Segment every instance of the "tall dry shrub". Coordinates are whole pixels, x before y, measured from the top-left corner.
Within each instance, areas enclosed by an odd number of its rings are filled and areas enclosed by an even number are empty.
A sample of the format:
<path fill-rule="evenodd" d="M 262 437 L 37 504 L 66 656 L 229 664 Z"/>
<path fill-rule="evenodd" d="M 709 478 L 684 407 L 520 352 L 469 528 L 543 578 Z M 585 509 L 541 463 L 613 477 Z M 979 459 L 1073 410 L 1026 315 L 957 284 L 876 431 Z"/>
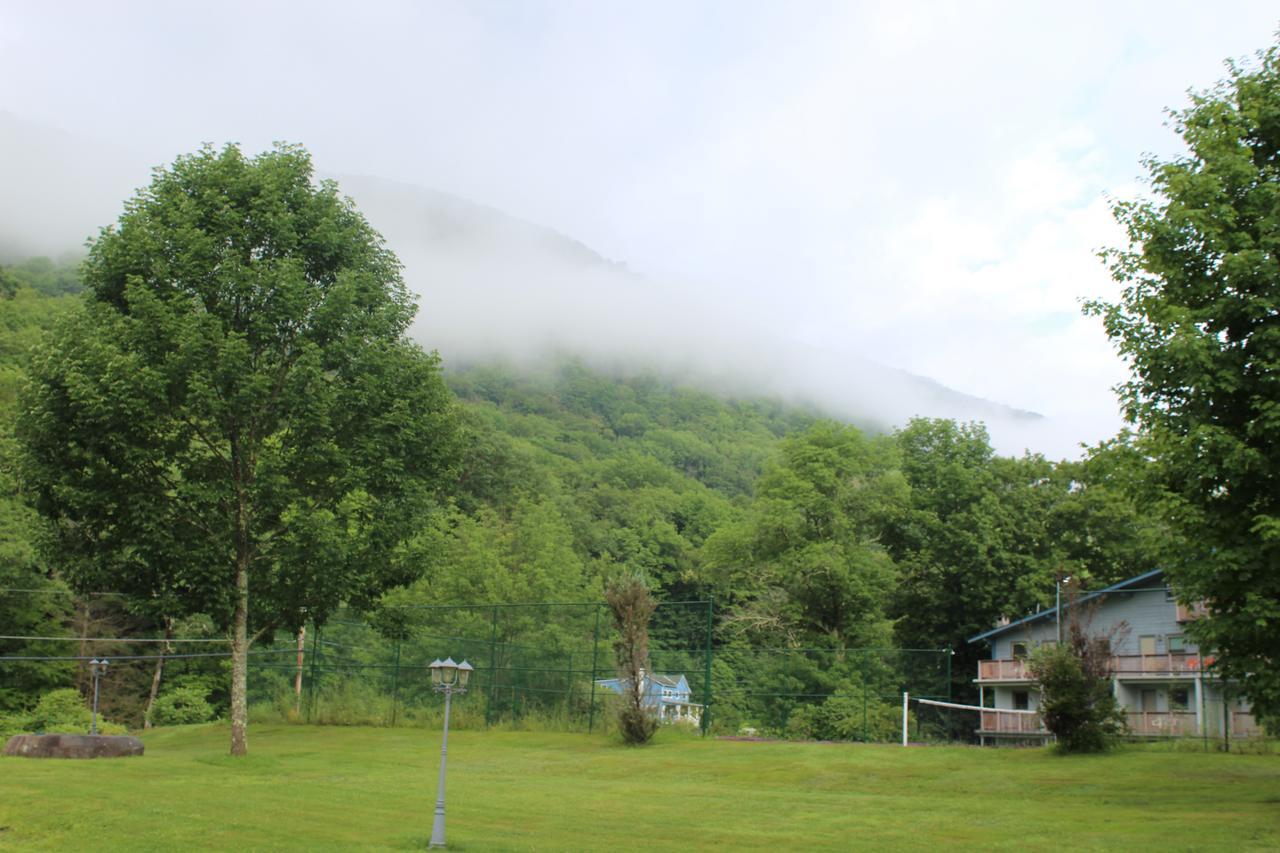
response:
<path fill-rule="evenodd" d="M 658 723 L 653 713 L 643 704 L 643 677 L 649 666 L 649 623 L 657 605 L 642 577 L 635 574 L 619 575 L 610 581 L 605 590 L 605 597 L 612 613 L 618 637 L 614 644 L 618 675 L 623 693 L 618 717 L 620 732 L 627 745 L 643 745 L 651 739 L 656 731 Z"/>

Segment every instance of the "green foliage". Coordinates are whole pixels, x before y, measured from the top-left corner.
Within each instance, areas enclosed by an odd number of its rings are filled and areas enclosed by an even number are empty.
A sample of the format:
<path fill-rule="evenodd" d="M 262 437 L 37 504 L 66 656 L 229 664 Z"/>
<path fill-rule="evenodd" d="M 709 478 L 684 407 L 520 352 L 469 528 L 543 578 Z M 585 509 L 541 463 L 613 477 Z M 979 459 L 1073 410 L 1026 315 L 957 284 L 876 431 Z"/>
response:
<path fill-rule="evenodd" d="M 1218 671 L 1243 685 L 1260 719 L 1280 720 L 1280 504 L 1276 480 L 1280 465 L 1280 324 L 1275 307 L 1280 297 L 1280 120 L 1280 45 L 1271 45 L 1252 66 L 1229 65 L 1229 77 L 1210 90 L 1192 96 L 1190 106 L 1171 114 L 1186 147 L 1184 155 L 1165 161 L 1152 157 L 1145 162 L 1153 198 L 1115 204 L 1114 216 L 1128 230 L 1129 246 L 1104 253 L 1113 276 L 1124 288 L 1117 303 L 1093 302 L 1086 309 L 1102 318 L 1108 333 L 1132 369 L 1132 379 L 1119 390 L 1128 420 L 1137 425 L 1139 450 L 1153 460 L 1149 476 L 1159 509 L 1186 538 L 1184 558 L 1167 565 L 1169 576 L 1185 602 L 1205 601 L 1210 613 L 1190 628 L 1201 644 L 1219 649 Z"/>
<path fill-rule="evenodd" d="M 77 589 L 116 589 L 166 615 L 206 613 L 233 636 L 232 712 L 236 752 L 243 751 L 244 656 L 254 633 L 296 628 L 306 616 L 321 622 L 342 601 L 373 602 L 385 588 L 414 579 L 400 549 L 448 477 L 454 456 L 454 416 L 437 361 L 404 337 L 415 311 L 393 254 L 332 183 L 313 183 L 311 158 L 300 148 L 282 146 L 251 160 L 231 146 L 180 158 L 128 204 L 122 218 L 93 242 L 84 270 L 91 297 L 87 310 L 66 320 L 30 364 L 31 384 L 19 424 L 24 467 L 37 509 L 51 522 L 50 550 Z"/>
<path fill-rule="evenodd" d="M 8 267 L 0 267 L 0 292 L 10 298 L 22 288 L 28 288 L 41 296 L 56 297 L 81 294 L 85 289 L 80 276 L 79 259 L 64 258 L 57 261 L 44 257 L 34 257 Z"/>
<path fill-rule="evenodd" d="M 1146 513 L 1131 487 L 1144 463 L 1123 440 L 1093 449 L 1084 461 L 1054 464 L 1036 455 L 1005 459 L 994 454 L 983 425 L 917 418 L 897 433 L 903 473 L 910 487 L 909 508 L 886 523 L 884 542 L 902 570 L 892 609 L 898 642 L 905 647 L 950 647 L 954 650 L 952 696 L 971 702 L 978 699 L 971 680 L 983 650 L 967 639 L 991 627 L 1002 616 L 1019 616 L 1052 602 L 1055 579 L 1065 574 L 1106 584 L 1146 571 L 1164 555 L 1176 553 L 1177 541 L 1160 522 Z"/>
<path fill-rule="evenodd" d="M 727 625 L 734 635 L 750 643 L 835 647 L 880 646 L 889 638 L 885 607 L 897 573 L 892 561 L 878 541 L 884 518 L 906 501 L 907 489 L 898 471 L 891 439 L 868 439 L 855 429 L 824 421 L 783 442 L 778 458 L 760 480 L 757 498 L 743 522 L 723 527 L 709 538 L 704 549 L 706 572 L 721 599 L 732 603 Z"/>
<path fill-rule="evenodd" d="M 806 704 L 792 712 L 788 719 L 785 733 L 789 738 L 811 740 L 883 742 L 892 742 L 900 738 L 902 721 L 900 706 L 863 693 L 858 684 L 851 684 L 819 704 Z"/>
<path fill-rule="evenodd" d="M 213 718 L 214 710 L 207 700 L 205 693 L 198 688 L 181 687 L 167 691 L 159 696 L 152 708 L 150 718 L 151 723 L 158 726 L 171 725 L 180 725 L 206 722 Z"/>
<path fill-rule="evenodd" d="M 1046 728 L 1056 736 L 1058 750 L 1064 753 L 1099 752 L 1114 746 L 1126 729 L 1125 719 L 1113 694 L 1110 669 L 1111 645 L 1109 638 L 1088 636 L 1078 621 L 1073 620 L 1069 628 L 1068 643 L 1052 645 L 1041 645 L 1034 650 L 1030 662 L 1030 671 L 1036 681 L 1040 694 L 1040 715 Z"/>
<path fill-rule="evenodd" d="M 48 733 L 87 734 L 92 730 L 92 712 L 78 690 L 70 688 L 52 690 L 41 696 L 33 710 L 25 714 L 13 714 L 0 718 L 0 738 L 22 733 Z M 124 726 L 107 721 L 100 713 L 97 726 L 99 734 L 108 735 L 126 734 L 127 730 Z"/>

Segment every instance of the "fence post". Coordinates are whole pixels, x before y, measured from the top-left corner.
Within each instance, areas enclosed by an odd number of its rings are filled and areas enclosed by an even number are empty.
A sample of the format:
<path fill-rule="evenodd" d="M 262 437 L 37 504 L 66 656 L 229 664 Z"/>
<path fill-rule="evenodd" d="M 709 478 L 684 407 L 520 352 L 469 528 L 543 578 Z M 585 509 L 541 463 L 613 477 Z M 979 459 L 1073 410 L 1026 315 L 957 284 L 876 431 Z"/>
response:
<path fill-rule="evenodd" d="M 589 723 L 588 732 L 592 733 L 594 724 L 596 688 L 596 673 L 597 669 L 600 625 L 600 606 L 598 602 L 595 606 L 595 623 L 592 656 L 591 681 L 591 697 L 589 707 Z"/>
<path fill-rule="evenodd" d="M 400 670 L 401 644 L 401 639 L 396 639 L 395 656 L 393 674 L 393 688 L 391 722 L 391 726 L 395 728 L 397 720 L 398 692 L 398 686 Z"/>
<path fill-rule="evenodd" d="M 311 676 L 308 687 L 307 722 L 312 722 L 312 715 L 315 702 L 315 691 L 318 675 L 317 670 L 321 629 L 317 623 L 314 627 L 311 663 Z"/>
<path fill-rule="evenodd" d="M 571 717 L 572 707 L 573 681 L 573 655 L 570 651 L 568 654 L 568 662 L 566 674 L 567 680 L 565 719 L 567 725 Z"/>
<path fill-rule="evenodd" d="M 493 607 L 491 613 L 491 637 L 490 650 L 489 679 L 486 703 L 486 726 L 492 726 L 492 715 L 495 692 L 496 672 L 496 638 L 498 619 L 498 607 Z"/>
<path fill-rule="evenodd" d="M 868 701 L 867 696 L 867 652 L 863 651 L 862 657 L 861 674 L 864 724 L 863 729 L 863 743 L 869 743 L 869 737 Z"/>
<path fill-rule="evenodd" d="M 708 733 L 711 720 L 712 692 L 712 653 L 713 615 L 714 597 L 709 595 L 707 602 L 707 615 L 705 645 L 704 706 L 701 718 L 701 728 L 704 736 Z"/>
<path fill-rule="evenodd" d="M 947 701 L 952 701 L 952 657 L 954 653 L 949 645 L 945 650 L 946 659 L 947 681 Z M 952 709 L 947 708 L 947 735 L 950 739 L 954 730 Z M 917 733 L 919 730 L 919 719 L 917 716 Z"/>

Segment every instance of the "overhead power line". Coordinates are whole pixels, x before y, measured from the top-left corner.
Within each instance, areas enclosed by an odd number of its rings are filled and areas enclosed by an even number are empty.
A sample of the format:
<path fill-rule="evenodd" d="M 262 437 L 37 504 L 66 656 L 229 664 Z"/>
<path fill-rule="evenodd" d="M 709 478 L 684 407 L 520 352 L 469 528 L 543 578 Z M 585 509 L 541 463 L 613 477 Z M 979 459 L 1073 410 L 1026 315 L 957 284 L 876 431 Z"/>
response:
<path fill-rule="evenodd" d="M 156 638 L 133 638 L 69 637 L 1 635 L 0 640 L 39 641 L 92 642 L 149 643 L 228 643 L 226 638 L 174 638 L 170 639 Z"/>

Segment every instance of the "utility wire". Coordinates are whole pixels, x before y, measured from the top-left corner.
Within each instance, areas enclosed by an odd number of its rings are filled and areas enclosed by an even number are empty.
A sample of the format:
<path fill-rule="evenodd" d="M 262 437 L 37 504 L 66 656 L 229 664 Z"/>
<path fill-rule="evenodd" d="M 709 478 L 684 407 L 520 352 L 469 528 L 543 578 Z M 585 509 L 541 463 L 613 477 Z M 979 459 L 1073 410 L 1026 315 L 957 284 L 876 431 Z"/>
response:
<path fill-rule="evenodd" d="M 126 661 L 163 659 L 167 660 L 187 658 L 223 658 L 232 656 L 230 652 L 218 653 L 188 653 L 164 655 L 111 655 L 109 659 L 113 661 Z M 0 656 L 0 662 L 7 661 L 83 661 L 105 657 L 100 655 L 90 656 Z M 296 649 L 280 649 L 278 650 L 250 650 L 245 653 L 250 655 L 288 654 L 296 653 Z"/>
<path fill-rule="evenodd" d="M 149 643 L 225 643 L 229 641 L 221 638 L 174 638 L 170 639 L 156 638 L 139 638 L 63 637 L 2 635 L 0 640 L 45 641 L 94 642 Z"/>

